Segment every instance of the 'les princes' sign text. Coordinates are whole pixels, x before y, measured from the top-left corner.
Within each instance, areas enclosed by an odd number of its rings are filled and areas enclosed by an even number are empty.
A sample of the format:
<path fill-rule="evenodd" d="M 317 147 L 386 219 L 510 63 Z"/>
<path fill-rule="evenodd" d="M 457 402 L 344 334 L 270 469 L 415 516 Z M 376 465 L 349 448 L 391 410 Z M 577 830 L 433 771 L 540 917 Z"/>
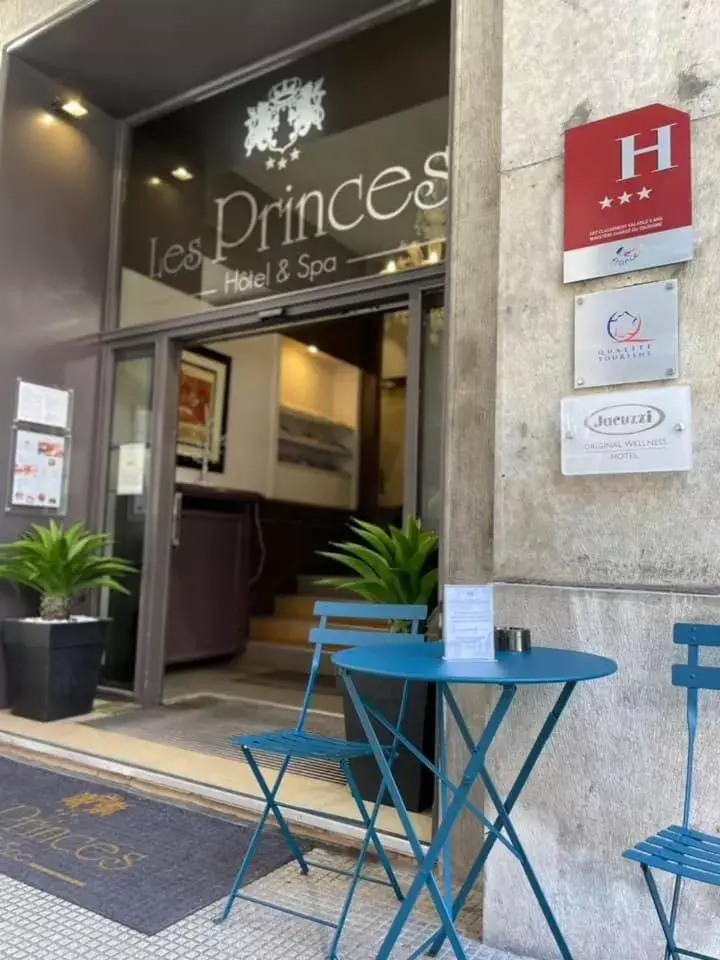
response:
<path fill-rule="evenodd" d="M 381 225 L 403 218 L 412 224 L 418 238 L 406 237 L 408 245 L 422 248 L 426 257 L 431 245 L 444 242 L 444 210 L 448 196 L 448 148 L 428 152 L 414 172 L 410 164 L 391 164 L 371 173 L 357 172 L 330 187 L 297 191 L 287 182 L 280 198 L 270 200 L 245 179 L 242 187 L 212 198 L 212 235 L 198 235 L 183 243 L 163 241 L 159 235 L 149 237 L 149 277 L 162 281 L 184 272 L 209 271 L 223 294 L 279 287 L 289 279 L 311 282 L 341 279 L 351 264 L 383 255 L 384 248 L 365 254 L 368 236 L 384 237 Z M 256 151 L 263 159 L 266 179 L 284 171 L 300 158 L 302 151 L 298 145 L 314 129 L 321 132 L 325 115 L 323 78 L 303 84 L 297 77 L 272 86 L 266 99 L 248 110 L 245 145 L 246 160 Z M 312 252 L 294 253 L 292 247 L 312 240 Z M 363 232 L 362 253 L 356 256 L 359 233 Z M 442 256 L 436 250 L 429 262 L 437 262 Z M 235 269 L 240 252 L 242 269 Z M 279 193 L 277 182 L 271 189 Z"/>
<path fill-rule="evenodd" d="M 341 233 L 354 230 L 368 217 L 376 221 L 392 220 L 400 215 L 412 204 L 419 211 L 430 211 L 444 207 L 447 202 L 448 148 L 429 154 L 424 163 L 424 179 L 414 185 L 410 170 L 403 166 L 390 166 L 383 169 L 367 185 L 362 174 L 344 180 L 327 196 L 318 189 L 260 206 L 256 197 L 248 190 L 242 189 L 214 199 L 216 214 L 213 264 L 224 264 L 227 260 L 229 251 L 249 244 L 258 254 L 270 251 L 269 228 L 273 220 L 283 228 L 282 247 L 325 236 L 331 231 Z M 202 239 L 199 235 L 185 246 L 173 244 L 163 251 L 159 249 L 158 236 L 150 239 L 150 276 L 159 279 L 183 270 L 197 270 L 203 263 Z M 230 209 L 243 218 L 243 228 L 231 236 L 226 227 L 226 218 Z M 352 199 L 355 208 L 354 217 L 341 217 L 337 209 L 340 199 Z"/>

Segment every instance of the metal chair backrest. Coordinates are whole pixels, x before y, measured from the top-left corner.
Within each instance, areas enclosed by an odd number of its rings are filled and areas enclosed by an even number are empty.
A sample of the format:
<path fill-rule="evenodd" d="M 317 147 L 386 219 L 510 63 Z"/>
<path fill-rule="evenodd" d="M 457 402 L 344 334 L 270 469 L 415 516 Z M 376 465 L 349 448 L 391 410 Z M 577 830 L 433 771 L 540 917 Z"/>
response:
<path fill-rule="evenodd" d="M 672 669 L 672 679 L 673 685 L 687 688 L 687 710 L 688 744 L 683 827 L 687 829 L 690 823 L 696 738 L 697 733 L 699 690 L 720 690 L 720 667 L 700 666 L 700 647 L 711 647 L 720 648 L 720 626 L 688 623 L 679 623 L 674 625 L 674 643 L 688 647 L 688 664 L 675 664 Z"/>
<path fill-rule="evenodd" d="M 309 640 L 315 647 L 308 681 L 297 727 L 298 732 L 302 730 L 311 702 L 321 662 L 323 646 L 328 645 L 333 647 L 370 645 L 390 642 L 395 643 L 422 642 L 425 638 L 419 628 L 427 618 L 427 607 L 423 605 L 392 605 L 357 602 L 323 601 L 315 602 L 314 615 L 320 618 L 320 625 L 310 630 Z M 398 632 L 389 630 L 361 629 L 347 623 L 352 620 L 407 624 L 409 632 Z M 328 627 L 328 620 L 340 620 L 345 622 Z"/>

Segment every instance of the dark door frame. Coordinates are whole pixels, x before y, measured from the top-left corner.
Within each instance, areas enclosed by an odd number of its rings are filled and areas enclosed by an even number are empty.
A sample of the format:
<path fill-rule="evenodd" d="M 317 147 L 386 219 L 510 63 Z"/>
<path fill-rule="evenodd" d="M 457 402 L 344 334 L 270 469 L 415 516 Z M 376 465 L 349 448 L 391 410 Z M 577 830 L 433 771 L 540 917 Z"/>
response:
<path fill-rule="evenodd" d="M 278 303 L 279 298 L 234 308 L 158 324 L 107 332 L 101 337 L 103 348 L 99 426 L 96 449 L 98 458 L 97 481 L 93 520 L 98 529 L 103 529 L 108 475 L 111 416 L 114 388 L 115 357 L 131 348 L 152 348 L 154 359 L 153 407 L 151 417 L 152 447 L 142 565 L 134 697 L 142 706 L 161 704 L 165 669 L 165 634 L 169 593 L 175 483 L 175 444 L 180 350 L 190 341 L 242 337 L 291 329 L 298 324 L 403 308 L 409 310 L 408 373 L 406 419 L 404 512 L 411 515 L 417 511 L 417 482 L 420 400 L 420 374 L 423 296 L 444 290 L 444 268 L 415 271 L 400 282 L 365 282 L 356 289 L 339 291 L 331 288 L 294 294 Z"/>

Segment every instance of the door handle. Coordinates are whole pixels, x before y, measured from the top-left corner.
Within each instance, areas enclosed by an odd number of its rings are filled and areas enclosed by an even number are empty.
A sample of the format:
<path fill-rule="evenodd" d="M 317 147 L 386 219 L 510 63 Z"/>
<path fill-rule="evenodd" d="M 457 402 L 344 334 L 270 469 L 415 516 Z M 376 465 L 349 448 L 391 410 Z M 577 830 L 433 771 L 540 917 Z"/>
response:
<path fill-rule="evenodd" d="M 176 549 L 180 544 L 181 518 L 182 506 L 183 498 L 182 493 L 178 491 L 174 494 L 172 515 L 171 536 L 171 546 Z"/>

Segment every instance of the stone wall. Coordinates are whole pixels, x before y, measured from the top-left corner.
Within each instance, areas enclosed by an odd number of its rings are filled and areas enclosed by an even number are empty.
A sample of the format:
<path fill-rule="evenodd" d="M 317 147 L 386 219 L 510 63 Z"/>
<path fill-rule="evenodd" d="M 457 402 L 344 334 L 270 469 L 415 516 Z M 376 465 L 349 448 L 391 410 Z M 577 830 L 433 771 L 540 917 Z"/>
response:
<path fill-rule="evenodd" d="M 682 694 L 670 685 L 670 664 L 683 656 L 672 645 L 672 624 L 680 618 L 720 622 L 720 602 L 712 596 L 720 573 L 720 511 L 715 502 L 720 453 L 718 416 L 720 331 L 713 317 L 720 294 L 720 205 L 716 185 L 720 180 L 720 44 L 711 28 L 719 8 L 709 0 L 618 0 L 614 4 L 577 0 L 505 0 L 504 4 L 456 0 L 457 69 L 450 322 L 451 348 L 447 388 L 446 569 L 449 579 L 511 581 L 499 589 L 497 619 L 530 625 L 538 642 L 606 653 L 619 661 L 619 676 L 578 691 L 517 810 L 517 822 L 576 958 L 580 960 L 631 960 L 662 955 L 660 930 L 638 868 L 620 858 L 623 848 L 681 817 L 686 735 Z M 680 294 L 681 382 L 693 386 L 695 464 L 691 473 L 566 479 L 560 473 L 559 403 L 572 392 L 573 298 L 578 293 L 677 277 Z M 690 264 L 565 287 L 562 283 L 562 139 L 565 128 L 655 102 L 681 107 L 692 114 L 697 258 Z M 559 956 L 516 864 L 497 849 L 486 874 L 484 931 L 487 942 L 546 960 Z M 493 762 L 501 781 L 508 785 L 552 692 L 523 692 Z M 712 954 L 720 951 L 720 892 L 694 887 L 684 902 L 680 924 L 685 946 Z M 704 700 L 695 821 L 716 830 L 719 771 L 711 746 L 720 715 L 711 693 Z M 500 157 L 487 131 L 493 122 L 481 111 L 496 109 L 498 77 L 477 66 L 482 60 L 502 74 Z M 497 177 L 500 183 L 500 232 L 489 229 Z M 480 715 L 483 703 L 466 695 L 467 708 Z M 461 847 L 468 850 L 473 828 L 465 823 Z M 497 263 L 495 302 L 487 289 Z M 472 96 L 463 78 L 472 77 Z"/>
<path fill-rule="evenodd" d="M 77 0 L 0 0 L 0 46 L 4 46 L 13 40 L 29 32 L 48 19 L 78 5 Z"/>

